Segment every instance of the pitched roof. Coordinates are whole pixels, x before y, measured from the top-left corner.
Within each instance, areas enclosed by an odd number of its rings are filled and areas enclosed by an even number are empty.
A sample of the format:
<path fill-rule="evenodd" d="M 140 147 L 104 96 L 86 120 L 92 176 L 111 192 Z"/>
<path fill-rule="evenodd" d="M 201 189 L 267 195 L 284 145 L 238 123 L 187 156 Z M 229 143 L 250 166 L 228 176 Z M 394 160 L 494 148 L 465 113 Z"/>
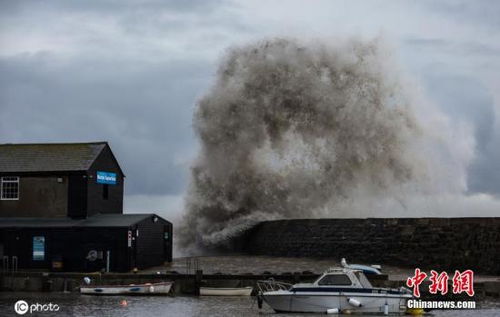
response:
<path fill-rule="evenodd" d="M 90 227 L 103 227 L 107 228 L 114 227 L 129 227 L 149 217 L 157 217 L 163 219 L 155 214 L 98 214 L 84 219 L 60 218 L 39 218 L 17 217 L 0 217 L 0 228 L 27 228 L 31 227 L 40 228 L 52 228 L 57 227 L 61 228 Z"/>
<path fill-rule="evenodd" d="M 78 221 L 70 218 L 42 218 L 20 217 L 0 217 L 0 228 L 20 228 L 33 227 L 37 228 L 48 227 L 52 228 L 57 227 L 71 227 L 75 225 Z"/>
<path fill-rule="evenodd" d="M 80 227 L 127 227 L 135 224 L 143 220 L 154 216 L 159 217 L 154 214 L 96 214 L 81 221 L 78 225 Z"/>
<path fill-rule="evenodd" d="M 96 158 L 107 145 L 107 142 L 96 142 L 92 143 L 58 143 L 36 144 L 0 144 L 0 172 L 42 172 L 65 171 L 84 171 L 88 170 Z"/>

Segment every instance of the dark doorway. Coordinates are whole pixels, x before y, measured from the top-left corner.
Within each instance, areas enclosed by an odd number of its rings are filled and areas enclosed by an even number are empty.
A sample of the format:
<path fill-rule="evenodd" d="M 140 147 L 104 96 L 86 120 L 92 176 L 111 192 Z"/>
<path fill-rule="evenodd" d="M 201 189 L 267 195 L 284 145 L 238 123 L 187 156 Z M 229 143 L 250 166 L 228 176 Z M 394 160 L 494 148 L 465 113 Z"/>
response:
<path fill-rule="evenodd" d="M 70 175 L 68 185 L 68 216 L 74 218 L 80 218 L 86 216 L 87 204 L 87 179 L 82 175 Z"/>

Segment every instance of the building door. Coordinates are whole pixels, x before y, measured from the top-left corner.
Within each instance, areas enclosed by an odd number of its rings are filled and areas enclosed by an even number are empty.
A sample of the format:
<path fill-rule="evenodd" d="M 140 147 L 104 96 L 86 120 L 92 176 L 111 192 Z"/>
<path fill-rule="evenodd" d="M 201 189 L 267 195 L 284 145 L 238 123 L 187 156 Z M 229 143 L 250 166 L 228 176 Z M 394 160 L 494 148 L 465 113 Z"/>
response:
<path fill-rule="evenodd" d="M 87 211 L 87 178 L 80 174 L 81 175 L 70 175 L 68 179 L 68 216 L 76 218 L 86 217 Z"/>
<path fill-rule="evenodd" d="M 136 250 L 137 248 L 135 247 L 136 243 L 134 243 L 133 236 L 133 230 L 132 228 L 128 228 L 127 233 L 127 247 L 129 259 L 129 269 L 133 269 L 133 268 L 137 267 L 137 255 Z"/>
<path fill-rule="evenodd" d="M 31 245 L 30 234 L 23 233 L 23 230 L 11 229 L 6 229 L 3 242 L 3 250 L 4 256 L 8 256 L 8 267 L 12 268 L 13 257 L 17 258 L 16 259 L 18 268 L 32 268 L 31 253 Z"/>

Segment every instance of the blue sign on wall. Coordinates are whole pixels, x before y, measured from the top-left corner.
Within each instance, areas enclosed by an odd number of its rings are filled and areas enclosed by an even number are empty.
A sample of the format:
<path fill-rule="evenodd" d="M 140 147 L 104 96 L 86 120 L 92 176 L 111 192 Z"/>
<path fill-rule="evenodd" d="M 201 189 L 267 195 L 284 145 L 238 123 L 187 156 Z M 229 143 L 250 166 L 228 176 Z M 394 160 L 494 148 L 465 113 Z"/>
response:
<path fill-rule="evenodd" d="M 114 185 L 117 183 L 116 173 L 105 172 L 101 171 L 97 171 L 97 183 L 103 184 L 107 184 Z"/>
<path fill-rule="evenodd" d="M 43 236 L 33 236 L 33 260 L 38 261 L 43 261 L 45 257 L 45 237 Z"/>

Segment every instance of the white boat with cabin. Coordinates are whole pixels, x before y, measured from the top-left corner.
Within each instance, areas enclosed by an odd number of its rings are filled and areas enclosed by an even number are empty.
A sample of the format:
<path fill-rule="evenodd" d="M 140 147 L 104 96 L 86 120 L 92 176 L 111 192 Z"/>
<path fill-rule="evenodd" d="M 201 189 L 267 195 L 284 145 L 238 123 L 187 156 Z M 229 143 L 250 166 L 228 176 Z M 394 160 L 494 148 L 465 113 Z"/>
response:
<path fill-rule="evenodd" d="M 264 302 L 277 312 L 300 313 L 361 313 L 396 314 L 405 313 L 407 301 L 412 298 L 411 291 L 405 288 L 395 289 L 373 287 L 361 270 L 345 267 L 341 268 L 332 268 L 323 273 L 314 283 L 301 283 L 293 285 L 272 280 L 260 281 L 257 284 L 259 292 L 258 296 L 259 308 Z"/>

